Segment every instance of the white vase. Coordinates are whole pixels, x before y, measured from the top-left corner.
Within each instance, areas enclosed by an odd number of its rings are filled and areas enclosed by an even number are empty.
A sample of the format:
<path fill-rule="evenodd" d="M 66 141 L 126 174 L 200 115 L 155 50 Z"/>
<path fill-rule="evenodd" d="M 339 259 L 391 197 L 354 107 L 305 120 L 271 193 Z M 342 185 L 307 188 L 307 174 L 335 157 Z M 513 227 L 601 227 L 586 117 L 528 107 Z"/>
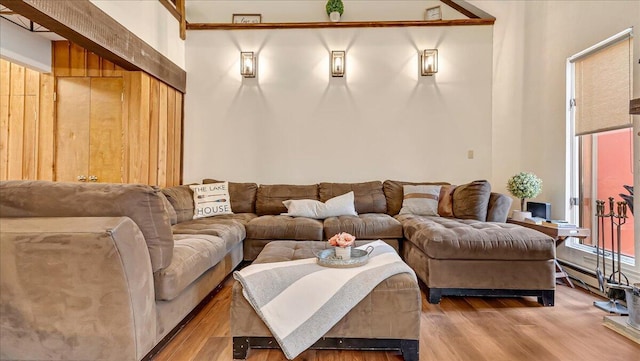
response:
<path fill-rule="evenodd" d="M 335 247 L 336 257 L 341 259 L 344 260 L 348 260 L 350 259 L 351 251 L 351 247 Z"/>
<path fill-rule="evenodd" d="M 512 219 L 518 221 L 523 221 L 527 218 L 531 218 L 532 217 L 532 213 L 523 211 L 514 210 L 512 214 Z"/>
<path fill-rule="evenodd" d="M 341 16 L 339 12 L 335 11 L 329 14 L 330 20 L 333 22 L 337 22 L 339 21 Z"/>

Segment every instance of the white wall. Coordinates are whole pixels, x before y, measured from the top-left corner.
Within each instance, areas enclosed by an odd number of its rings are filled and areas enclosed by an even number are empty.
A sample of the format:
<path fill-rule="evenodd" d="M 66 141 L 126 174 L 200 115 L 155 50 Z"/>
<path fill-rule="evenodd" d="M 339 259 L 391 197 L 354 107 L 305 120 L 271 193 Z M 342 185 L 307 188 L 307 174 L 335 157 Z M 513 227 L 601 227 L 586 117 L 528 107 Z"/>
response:
<path fill-rule="evenodd" d="M 281 0 L 277 1 L 263 0 L 244 1 L 232 0 L 228 1 L 220 0 L 186 0 L 187 20 L 191 23 L 226 23 L 231 22 L 232 14 L 262 14 L 262 22 L 320 22 L 329 21 L 325 6 L 328 0 Z M 395 20 L 424 20 L 425 9 L 435 6 L 441 6 L 443 19 L 467 18 L 460 13 L 437 0 L 394 0 L 390 1 L 370 0 L 343 0 L 344 12 L 341 18 L 342 21 L 372 21 Z"/>
<path fill-rule="evenodd" d="M 91 2 L 154 48 L 177 65 L 184 69 L 185 67 L 185 53 L 184 42 L 179 36 L 179 23 L 173 15 L 167 11 L 159 1 L 155 0 L 151 1 L 127 0 L 91 0 Z"/>
<path fill-rule="evenodd" d="M 636 33 L 640 27 L 640 1 L 493 1 L 479 0 L 470 2 L 495 16 L 493 110 L 493 187 L 497 190 L 506 188 L 505 183 L 508 178 L 519 171 L 532 171 L 544 180 L 543 193 L 535 199 L 552 203 L 552 218 L 565 218 L 564 205 L 569 195 L 565 192 L 566 85 L 566 58 L 631 26 L 635 26 L 634 49 L 634 97 L 640 96 L 640 35 Z M 640 143 L 636 148 L 636 164 L 640 158 Z"/>
<path fill-rule="evenodd" d="M 184 182 L 199 182 L 205 177 L 263 183 L 311 183 L 323 181 L 358 181 L 391 179 L 414 180 L 444 180 L 456 183 L 491 178 L 492 147 L 491 106 L 492 26 L 462 26 L 456 27 L 310 29 L 219 31 L 190 31 L 186 43 L 188 81 L 185 101 Z M 418 50 L 426 48 L 439 48 L 440 71 L 433 77 L 418 77 Z M 242 79 L 239 73 L 240 51 L 256 51 L 259 59 L 257 79 Z M 347 74 L 345 79 L 329 77 L 329 51 L 347 49 Z M 474 159 L 467 159 L 469 150 L 474 151 Z"/>
<path fill-rule="evenodd" d="M 51 73 L 51 60 L 52 56 L 51 49 L 51 42 L 47 39 L 35 33 L 29 31 L 0 17 L 0 56 L 4 59 L 30 68 L 45 73 Z"/>
<path fill-rule="evenodd" d="M 640 1 L 470 1 L 496 17 L 494 37 L 493 137 L 493 188 L 495 189 L 510 176 L 521 170 L 533 171 L 544 180 L 543 193 L 535 200 L 552 202 L 552 218 L 565 218 L 564 205 L 568 197 L 565 187 L 566 91 L 566 58 L 632 26 L 635 30 L 633 41 L 633 80 L 634 98 L 640 97 L 640 33 Z M 558 258 L 595 270 L 595 258 L 566 245 L 558 248 Z M 636 190 L 640 187 L 640 116 L 634 116 L 634 181 Z M 640 262 L 636 262 L 634 266 L 623 265 L 623 272 L 634 282 L 640 281 Z M 635 217 L 635 230 L 640 229 L 640 217 Z M 635 197 L 635 209 L 640 209 L 640 197 Z M 640 232 L 635 231 L 636 244 L 640 236 Z M 640 256 L 640 250 L 636 248 L 636 261 Z M 578 274 L 579 278 L 588 279 L 584 274 Z"/>

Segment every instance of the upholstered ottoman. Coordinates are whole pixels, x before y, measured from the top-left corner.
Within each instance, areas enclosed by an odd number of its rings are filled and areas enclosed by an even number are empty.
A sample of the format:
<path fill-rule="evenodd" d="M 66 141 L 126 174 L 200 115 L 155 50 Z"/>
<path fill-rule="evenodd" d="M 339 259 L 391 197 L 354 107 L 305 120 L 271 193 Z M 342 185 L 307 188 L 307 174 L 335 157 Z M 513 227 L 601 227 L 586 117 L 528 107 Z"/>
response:
<path fill-rule="evenodd" d="M 411 275 L 405 273 L 392 276 L 381 283 L 358 304 L 315 344 L 311 348 L 318 349 L 399 350 L 406 360 L 417 361 L 420 329 L 421 294 L 417 283 Z M 231 306 L 231 332 L 233 339 L 233 359 L 245 359 L 249 348 L 278 348 L 278 344 L 267 327 L 242 294 L 242 286 L 237 281 L 233 286 Z M 327 242 L 309 241 L 274 241 L 266 245 L 253 263 L 278 262 L 315 257 L 313 251 L 317 252 L 327 247 Z"/>

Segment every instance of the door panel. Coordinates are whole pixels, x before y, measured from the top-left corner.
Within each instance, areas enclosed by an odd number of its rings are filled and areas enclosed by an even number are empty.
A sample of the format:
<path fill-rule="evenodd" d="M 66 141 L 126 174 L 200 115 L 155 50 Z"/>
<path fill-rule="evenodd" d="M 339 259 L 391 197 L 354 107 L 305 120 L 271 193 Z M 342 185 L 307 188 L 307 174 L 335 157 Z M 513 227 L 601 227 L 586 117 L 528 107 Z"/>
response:
<path fill-rule="evenodd" d="M 124 182 L 122 178 L 123 170 L 123 156 L 124 152 L 123 145 L 122 122 L 122 102 L 123 78 L 91 78 L 90 129 L 89 175 L 97 177 L 99 182 L 119 183 Z"/>
<path fill-rule="evenodd" d="M 57 77 L 57 101 L 56 108 L 57 114 L 55 176 L 56 181 L 77 181 L 80 175 L 88 177 L 89 165 L 89 149 L 90 129 L 89 125 L 91 82 L 90 78 L 69 78 Z"/>

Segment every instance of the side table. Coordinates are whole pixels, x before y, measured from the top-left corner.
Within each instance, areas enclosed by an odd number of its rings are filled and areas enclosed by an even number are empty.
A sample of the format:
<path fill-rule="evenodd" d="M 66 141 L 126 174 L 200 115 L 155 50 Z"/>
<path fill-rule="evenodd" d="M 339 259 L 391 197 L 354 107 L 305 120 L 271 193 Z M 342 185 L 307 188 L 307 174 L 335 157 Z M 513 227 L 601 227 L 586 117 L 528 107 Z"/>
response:
<path fill-rule="evenodd" d="M 514 219 L 507 219 L 507 223 L 515 224 L 539 231 L 555 239 L 556 247 L 563 243 L 568 237 L 573 237 L 580 239 L 584 239 L 590 236 L 590 229 L 578 227 L 574 228 L 568 228 L 554 227 L 513 220 Z M 555 263 L 556 271 L 556 279 L 559 279 L 565 282 L 569 287 L 575 288 L 571 280 L 558 262 L 556 257 Z"/>

